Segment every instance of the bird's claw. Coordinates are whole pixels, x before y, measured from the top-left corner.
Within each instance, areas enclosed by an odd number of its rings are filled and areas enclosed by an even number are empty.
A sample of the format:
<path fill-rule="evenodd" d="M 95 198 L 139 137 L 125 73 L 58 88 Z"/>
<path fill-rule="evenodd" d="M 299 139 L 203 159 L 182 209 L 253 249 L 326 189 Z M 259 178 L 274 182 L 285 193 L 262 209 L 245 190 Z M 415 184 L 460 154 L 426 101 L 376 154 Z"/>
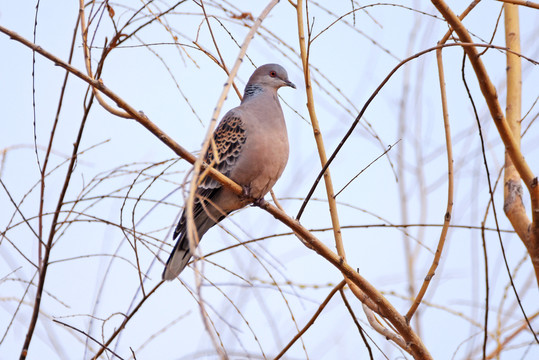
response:
<path fill-rule="evenodd" d="M 255 199 L 253 203 L 253 206 L 262 207 L 266 204 L 266 200 L 262 197 L 261 198 Z"/>
<path fill-rule="evenodd" d="M 255 200 L 251 194 L 251 189 L 250 185 L 242 185 L 242 197 L 247 200 L 253 200 L 252 205 L 255 206 L 261 207 L 266 204 L 266 202 L 264 198 L 256 198 Z"/>
<path fill-rule="evenodd" d="M 247 199 L 251 198 L 251 189 L 250 185 L 242 185 L 242 198 L 243 196 L 246 200 Z"/>

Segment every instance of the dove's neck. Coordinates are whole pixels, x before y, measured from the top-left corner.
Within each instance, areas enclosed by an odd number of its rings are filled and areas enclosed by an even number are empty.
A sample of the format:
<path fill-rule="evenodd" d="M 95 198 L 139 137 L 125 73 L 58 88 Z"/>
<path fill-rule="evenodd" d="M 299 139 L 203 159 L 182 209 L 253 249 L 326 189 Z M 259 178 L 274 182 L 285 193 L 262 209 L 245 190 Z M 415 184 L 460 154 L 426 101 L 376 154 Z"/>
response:
<path fill-rule="evenodd" d="M 262 94 L 265 90 L 262 86 L 255 84 L 248 84 L 245 89 L 243 99 L 242 103 L 243 102 L 244 102 L 258 96 L 258 95 Z"/>

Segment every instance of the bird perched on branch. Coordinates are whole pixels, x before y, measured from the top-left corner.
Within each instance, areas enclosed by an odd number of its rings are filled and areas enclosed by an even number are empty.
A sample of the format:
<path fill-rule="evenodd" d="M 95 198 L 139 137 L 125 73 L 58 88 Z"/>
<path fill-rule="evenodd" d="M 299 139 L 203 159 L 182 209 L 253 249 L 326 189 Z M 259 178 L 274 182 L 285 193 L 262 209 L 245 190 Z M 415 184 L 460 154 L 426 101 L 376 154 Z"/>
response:
<path fill-rule="evenodd" d="M 243 99 L 238 107 L 231 110 L 224 116 L 213 134 L 214 146 L 211 142 L 204 161 L 243 187 L 245 196 L 237 195 L 209 176 L 202 179 L 195 196 L 193 214 L 197 237 L 192 243 L 196 244 L 208 230 L 232 212 L 246 206 L 255 199 L 262 199 L 270 190 L 283 172 L 288 159 L 289 149 L 286 125 L 276 91 L 283 86 L 296 87 L 289 79 L 286 71 L 282 66 L 275 64 L 266 64 L 255 70 L 245 88 Z M 184 209 L 173 236 L 177 241 L 168 260 L 162 276 L 164 280 L 171 280 L 178 276 L 185 267 L 192 256 L 187 230 L 186 214 Z"/>

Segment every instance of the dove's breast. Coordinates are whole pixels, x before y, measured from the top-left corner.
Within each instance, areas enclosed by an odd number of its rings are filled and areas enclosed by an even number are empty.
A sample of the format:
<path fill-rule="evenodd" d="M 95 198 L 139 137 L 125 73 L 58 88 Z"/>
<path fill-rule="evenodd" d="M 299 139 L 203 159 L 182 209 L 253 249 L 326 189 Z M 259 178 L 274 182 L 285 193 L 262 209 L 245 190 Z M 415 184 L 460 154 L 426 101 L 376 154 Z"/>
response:
<path fill-rule="evenodd" d="M 289 146 L 286 126 L 281 108 L 276 98 L 264 106 L 248 107 L 242 112 L 241 116 L 244 121 L 246 132 L 246 140 L 236 167 L 230 177 L 241 185 L 250 187 L 251 197 L 260 198 L 267 194 L 282 174 L 288 160 L 289 152 Z M 266 109 L 269 104 L 274 109 Z"/>

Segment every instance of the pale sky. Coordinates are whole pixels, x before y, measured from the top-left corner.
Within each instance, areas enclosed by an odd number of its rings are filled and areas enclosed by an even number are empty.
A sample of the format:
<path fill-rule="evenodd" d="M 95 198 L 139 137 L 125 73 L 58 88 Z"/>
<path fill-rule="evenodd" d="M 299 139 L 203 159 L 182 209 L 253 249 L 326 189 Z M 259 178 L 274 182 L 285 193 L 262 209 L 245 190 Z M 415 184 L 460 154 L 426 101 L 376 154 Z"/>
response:
<path fill-rule="evenodd" d="M 71 325 L 104 342 L 141 298 L 136 262 L 147 273 L 146 292 L 159 283 L 163 265 L 173 244 L 170 233 L 185 201 L 179 187 L 188 179 L 190 164 L 176 160 L 174 153 L 136 122 L 112 116 L 96 103 L 92 107 L 82 138 L 78 160 L 63 210 L 73 210 L 54 242 L 40 317 L 27 359 L 90 359 L 99 346 L 51 319 Z M 402 314 L 409 308 L 404 238 L 416 249 L 414 282 L 416 292 L 427 272 L 440 234 L 440 227 L 389 228 L 389 224 L 442 224 L 447 200 L 447 165 L 435 55 L 433 51 L 400 68 L 368 108 L 362 121 L 330 168 L 336 192 L 391 145 L 401 141 L 383 158 L 374 163 L 337 197 L 348 262 L 385 295 Z M 207 258 L 202 295 L 212 322 L 231 359 L 274 357 L 308 321 L 334 285 L 343 280 L 337 270 L 291 235 L 274 237 Z M 189 1 L 109 54 L 102 77 L 104 83 L 188 150 L 198 152 L 227 76 L 209 57 L 194 49 L 193 40 L 213 54 L 217 54 L 199 7 Z M 380 4 L 349 16 L 320 35 L 310 47 L 316 109 L 328 155 L 333 151 L 370 95 L 394 67 L 404 58 L 435 45 L 448 29 L 429 1 L 405 5 L 426 13 Z M 35 109 L 32 105 L 32 51 L 0 33 L 0 148 L 2 152 L 0 178 L 34 229 L 38 227 L 39 178 L 65 72 L 37 54 L 35 66 Z M 484 267 L 480 231 L 454 228 L 449 233 L 442 260 L 421 309 L 420 336 L 435 359 L 461 359 L 482 345 L 484 309 Z M 235 83 L 241 90 L 255 66 L 274 62 L 284 66 L 298 89 L 282 88 L 279 93 L 288 128 L 291 155 L 286 169 L 274 190 L 287 213 L 294 217 L 321 167 L 307 113 L 304 78 L 300 66 L 295 9 L 283 0 L 272 11 L 248 49 Z M 137 359 L 217 359 L 196 303 L 194 271 L 186 268 L 179 281 L 164 284 L 144 304 L 110 348 L 127 360 L 135 350 Z M 36 264 L 38 257 L 37 239 L 16 211 L 4 188 L 0 189 L 0 230 L 6 234 L 0 242 L 0 359 L 18 358 L 28 326 L 36 287 L 30 287 L 19 309 L 19 302 L 36 270 L 20 253 Z M 461 79 L 462 49 L 453 47 L 443 50 L 455 165 L 454 225 L 480 226 L 489 198 L 476 122 Z M 368 354 L 338 293 L 303 337 L 285 355 L 287 359 L 368 359 Z M 48 236 L 50 223 L 82 116 L 86 84 L 70 76 L 48 169 L 44 202 L 44 234 Z M 291 230 L 258 208 L 245 208 L 208 232 L 200 246 L 201 255 L 241 242 Z M 36 43 L 63 60 L 67 60 L 78 10 L 77 2 L 40 1 Z M 487 232 L 491 304 L 488 330 L 494 332 L 499 318 L 509 327 L 523 319 L 510 288 L 496 232 Z M 533 271 L 519 239 L 514 234 L 501 233 L 507 256 L 526 314 L 536 314 L 539 304 Z M 226 1 L 205 2 L 219 48 L 228 67 L 233 65 L 248 28 L 215 5 L 231 8 Z M 503 163 L 503 150 L 468 61 L 465 74 L 480 116 L 491 178 L 494 183 Z M 35 12 L 35 2 L 0 1 L 0 24 L 32 41 Z M 478 41 L 490 41 L 501 4 L 484 0 L 464 21 Z M 307 229 L 323 229 L 332 226 L 321 182 L 300 221 Z M 530 111 L 522 126 L 526 127 L 537 114 L 538 67 L 523 60 L 523 114 Z M 522 54 L 532 59 L 538 59 L 538 11 L 524 8 L 521 12 Z M 482 57 L 505 108 L 505 54 L 492 48 Z M 365 330 L 390 359 L 408 357 L 369 327 L 358 300 L 347 290 L 347 297 Z M 522 332 L 502 359 L 538 359 L 539 348 L 529 333 Z M 522 141 L 523 153 L 535 174 L 539 173 L 539 132 L 533 123 Z M 314 2 L 308 4 L 315 35 L 336 19 Z M 115 33 L 106 11 L 93 45 L 99 47 Z M 234 15 L 246 11 L 256 17 L 268 2 L 236 1 Z M 501 229 L 511 229 L 503 213 L 503 193 L 497 190 L 495 203 Z M 350 0 L 323 5 L 340 17 L 353 9 Z M 137 242 L 138 260 L 130 233 L 127 240 L 117 224 L 148 234 Z M 134 11 L 114 2 L 115 21 L 123 24 Z M 76 39 L 73 65 L 84 71 L 80 32 Z M 334 250 L 331 231 L 315 231 L 315 235 Z M 239 104 L 238 97 L 231 91 L 220 115 Z M 504 47 L 503 16 L 493 43 Z M 154 13 L 169 7 L 168 0 L 152 4 Z M 468 4 L 453 0 L 450 5 L 458 14 Z M 125 31 L 130 33 L 152 14 L 146 10 L 146 15 Z M 396 167 L 400 153 L 406 166 L 401 174 Z M 385 358 L 371 341 L 375 360 Z M 403 193 L 409 198 L 405 209 L 400 208 Z M 487 227 L 496 226 L 490 210 Z M 173 46 L 171 32 L 183 46 Z M 487 353 L 494 349 L 494 339 L 490 339 Z M 138 8 L 142 3 L 120 2 Z"/>

